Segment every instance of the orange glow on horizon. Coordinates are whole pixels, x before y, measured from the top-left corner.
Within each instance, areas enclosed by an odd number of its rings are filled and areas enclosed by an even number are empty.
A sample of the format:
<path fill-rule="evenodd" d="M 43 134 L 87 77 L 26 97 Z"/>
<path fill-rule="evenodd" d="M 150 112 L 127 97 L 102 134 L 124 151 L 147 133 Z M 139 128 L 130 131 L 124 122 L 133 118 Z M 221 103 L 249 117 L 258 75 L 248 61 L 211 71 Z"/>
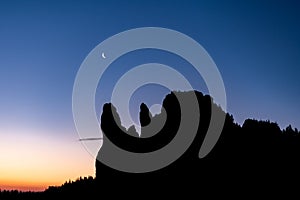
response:
<path fill-rule="evenodd" d="M 75 180 L 81 176 L 94 176 L 94 160 L 84 148 L 80 142 L 76 140 L 76 132 L 74 135 L 74 140 L 70 139 L 52 138 L 47 137 L 48 134 L 39 134 L 36 132 L 7 132 L 7 130 L 5 135 L 1 135 L 0 142 L 0 190 L 7 190 L 34 191 L 42 191 L 46 189 L 50 186 L 59 186 L 69 180 Z M 1 129 L 0 133 L 4 133 Z"/>
<path fill-rule="evenodd" d="M 7 190 L 12 191 L 10 190 L 27 191 L 32 191 L 36 192 L 43 191 L 49 187 L 49 185 L 45 184 L 41 184 L 35 183 L 37 184 L 27 183 L 10 183 L 8 180 L 7 182 L 1 183 L 0 184 L 0 188 L 3 192 L 3 190 Z M 5 185 L 2 185 L 3 184 Z"/>

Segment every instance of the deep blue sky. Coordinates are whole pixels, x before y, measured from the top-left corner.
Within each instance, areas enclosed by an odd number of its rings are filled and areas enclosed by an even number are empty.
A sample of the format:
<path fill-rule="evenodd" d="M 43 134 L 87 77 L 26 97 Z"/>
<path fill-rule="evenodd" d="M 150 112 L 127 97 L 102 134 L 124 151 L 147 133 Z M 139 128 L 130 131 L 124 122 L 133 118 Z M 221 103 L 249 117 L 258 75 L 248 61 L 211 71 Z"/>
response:
<path fill-rule="evenodd" d="M 233 114 L 236 120 L 241 124 L 245 118 L 269 119 L 278 122 L 283 128 L 290 123 L 294 126 L 300 127 L 300 115 L 299 110 L 300 90 L 300 4 L 296 1 L 150 1 L 12 1 L 0 1 L 0 125 L 1 129 L 16 127 L 35 127 L 52 130 L 53 138 L 65 133 L 64 137 L 76 138 L 72 117 L 72 91 L 74 79 L 82 61 L 93 48 L 102 41 L 119 32 L 136 27 L 153 26 L 169 28 L 185 33 L 200 43 L 208 52 L 216 63 L 223 78 L 227 93 L 228 111 Z M 127 67 L 149 61 L 160 61 L 171 65 L 176 65 L 179 70 L 181 61 L 177 58 L 164 52 L 146 52 L 134 52 L 126 58 L 120 58 Z M 109 92 L 109 84 L 102 90 L 97 92 L 97 100 L 100 106 L 107 99 L 106 92 Z M 141 98 L 143 93 L 139 91 L 135 96 Z M 157 93 L 157 98 L 152 103 L 161 98 L 161 93 Z M 182 73 L 190 73 L 182 66 Z M 198 86 L 201 90 L 202 84 L 200 79 Z M 114 73 L 122 73 L 122 69 L 118 71 Z"/>

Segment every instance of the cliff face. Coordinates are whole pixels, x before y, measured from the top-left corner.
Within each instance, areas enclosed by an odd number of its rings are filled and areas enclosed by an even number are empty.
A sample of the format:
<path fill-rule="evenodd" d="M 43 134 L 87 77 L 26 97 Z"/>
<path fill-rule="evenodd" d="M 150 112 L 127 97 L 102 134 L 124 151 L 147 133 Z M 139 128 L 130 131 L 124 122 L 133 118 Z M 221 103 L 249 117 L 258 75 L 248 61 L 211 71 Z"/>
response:
<path fill-rule="evenodd" d="M 187 180 L 198 179 L 204 181 L 208 181 L 212 178 L 225 180 L 229 179 L 238 181 L 258 178 L 262 175 L 267 176 L 274 176 L 268 171 L 271 167 L 274 170 L 287 170 L 288 166 L 300 167 L 297 161 L 299 155 L 300 145 L 299 134 L 285 134 L 291 130 L 281 131 L 277 124 L 268 121 L 246 120 L 242 127 L 235 123 L 232 115 L 226 114 L 225 122 L 223 130 L 218 142 L 212 151 L 203 159 L 198 159 L 198 154 L 210 122 L 211 110 L 215 108 L 219 112 L 224 112 L 217 105 L 211 104 L 212 98 L 197 91 L 195 93 L 199 104 L 200 116 L 200 120 L 197 134 L 193 142 L 186 152 L 176 161 L 163 169 L 153 172 L 141 174 L 133 174 L 118 171 L 110 168 L 96 160 L 96 178 L 102 187 L 102 183 L 113 178 L 118 178 L 115 184 L 126 188 L 126 180 L 130 180 L 139 184 L 144 187 L 154 187 L 148 184 L 160 180 L 155 187 L 164 187 L 164 185 L 172 185 L 176 188 L 179 183 L 178 180 Z M 149 111 L 148 107 L 143 103 L 140 107 L 140 121 L 142 128 L 141 137 L 132 137 L 136 132 L 134 126 L 127 130 L 121 126 L 121 122 L 115 107 L 111 104 L 105 104 L 103 108 L 103 113 L 101 117 L 101 127 L 103 132 L 107 138 L 120 148 L 133 152 L 143 153 L 157 150 L 168 144 L 175 136 L 178 130 L 181 120 L 181 110 L 177 97 L 188 99 L 193 91 L 189 92 L 173 92 L 167 95 L 163 102 L 163 109 L 161 113 L 153 117 Z M 104 139 L 103 145 L 98 154 L 101 155 L 101 151 L 106 148 Z"/>

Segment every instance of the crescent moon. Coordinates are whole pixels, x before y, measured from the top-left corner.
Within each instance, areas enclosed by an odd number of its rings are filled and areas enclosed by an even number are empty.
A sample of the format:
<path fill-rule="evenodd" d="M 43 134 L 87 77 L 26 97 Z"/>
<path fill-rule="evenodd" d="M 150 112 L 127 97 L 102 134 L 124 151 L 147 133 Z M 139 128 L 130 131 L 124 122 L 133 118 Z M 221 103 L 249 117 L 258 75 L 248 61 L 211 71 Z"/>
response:
<path fill-rule="evenodd" d="M 104 52 L 100 55 L 103 56 L 101 57 L 105 59 L 106 57 L 104 53 Z"/>

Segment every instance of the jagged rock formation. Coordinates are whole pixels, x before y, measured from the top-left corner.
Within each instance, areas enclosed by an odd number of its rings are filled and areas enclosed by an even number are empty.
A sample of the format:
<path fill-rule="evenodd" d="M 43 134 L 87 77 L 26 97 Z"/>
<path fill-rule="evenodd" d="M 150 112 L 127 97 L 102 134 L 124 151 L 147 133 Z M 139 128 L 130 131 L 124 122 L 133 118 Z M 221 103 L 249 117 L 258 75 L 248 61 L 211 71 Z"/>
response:
<path fill-rule="evenodd" d="M 127 131 L 128 134 L 132 136 L 139 137 L 139 135 L 137 131 L 136 130 L 135 126 L 133 125 L 129 127 Z"/>
<path fill-rule="evenodd" d="M 300 177 L 298 170 L 291 170 L 289 166 L 293 166 L 293 169 L 299 168 L 298 160 L 300 147 L 300 139 L 298 131 L 291 128 L 281 131 L 277 124 L 268 121 L 246 120 L 242 127 L 235 123 L 232 115 L 226 114 L 225 122 L 223 130 L 219 140 L 213 150 L 203 159 L 198 159 L 198 154 L 207 130 L 210 120 L 211 110 L 214 109 L 220 112 L 224 112 L 216 105 L 211 103 L 213 99 L 209 96 L 196 91 L 195 93 L 199 103 L 200 115 L 201 117 L 197 134 L 193 142 L 186 152 L 176 161 L 170 165 L 160 170 L 153 172 L 141 174 L 131 174 L 118 171 L 106 166 L 98 161 L 96 161 L 96 179 L 100 187 L 117 187 L 126 190 L 131 190 L 133 186 L 128 184 L 128 179 L 132 183 L 137 183 L 134 187 L 138 190 L 146 190 L 149 188 L 156 191 L 167 190 L 170 192 L 193 187 L 193 180 L 201 181 L 203 184 L 198 183 L 203 187 L 212 180 L 217 180 L 219 184 L 227 184 L 226 180 L 242 183 L 260 180 L 261 176 L 269 180 L 284 178 L 287 174 L 291 174 L 295 179 Z M 173 92 L 167 95 L 164 100 L 162 105 L 164 109 L 161 114 L 152 117 L 146 105 L 142 103 L 140 114 L 140 122 L 143 127 L 140 138 L 131 136 L 137 133 L 132 126 L 127 130 L 121 126 L 120 119 L 115 107 L 111 104 L 105 104 L 103 108 L 103 113 L 101 117 L 101 127 L 103 132 L 110 141 L 121 148 L 129 151 L 142 153 L 154 151 L 163 147 L 171 141 L 175 136 L 179 127 L 181 116 L 180 106 L 177 97 L 184 99 L 189 99 L 194 90 L 189 92 Z M 105 139 L 98 155 L 106 148 Z M 278 173 L 274 176 L 273 170 L 283 171 L 286 173 Z M 115 183 L 107 183 L 111 179 L 116 179 Z M 154 131 L 157 134 L 151 135 Z M 292 132 L 294 134 L 286 134 Z M 150 137 L 142 137 L 146 135 Z M 152 182 L 156 182 L 153 186 Z"/>
<path fill-rule="evenodd" d="M 152 116 L 146 104 L 142 103 L 140 106 L 140 123 L 141 127 L 144 127 L 150 124 Z"/>

